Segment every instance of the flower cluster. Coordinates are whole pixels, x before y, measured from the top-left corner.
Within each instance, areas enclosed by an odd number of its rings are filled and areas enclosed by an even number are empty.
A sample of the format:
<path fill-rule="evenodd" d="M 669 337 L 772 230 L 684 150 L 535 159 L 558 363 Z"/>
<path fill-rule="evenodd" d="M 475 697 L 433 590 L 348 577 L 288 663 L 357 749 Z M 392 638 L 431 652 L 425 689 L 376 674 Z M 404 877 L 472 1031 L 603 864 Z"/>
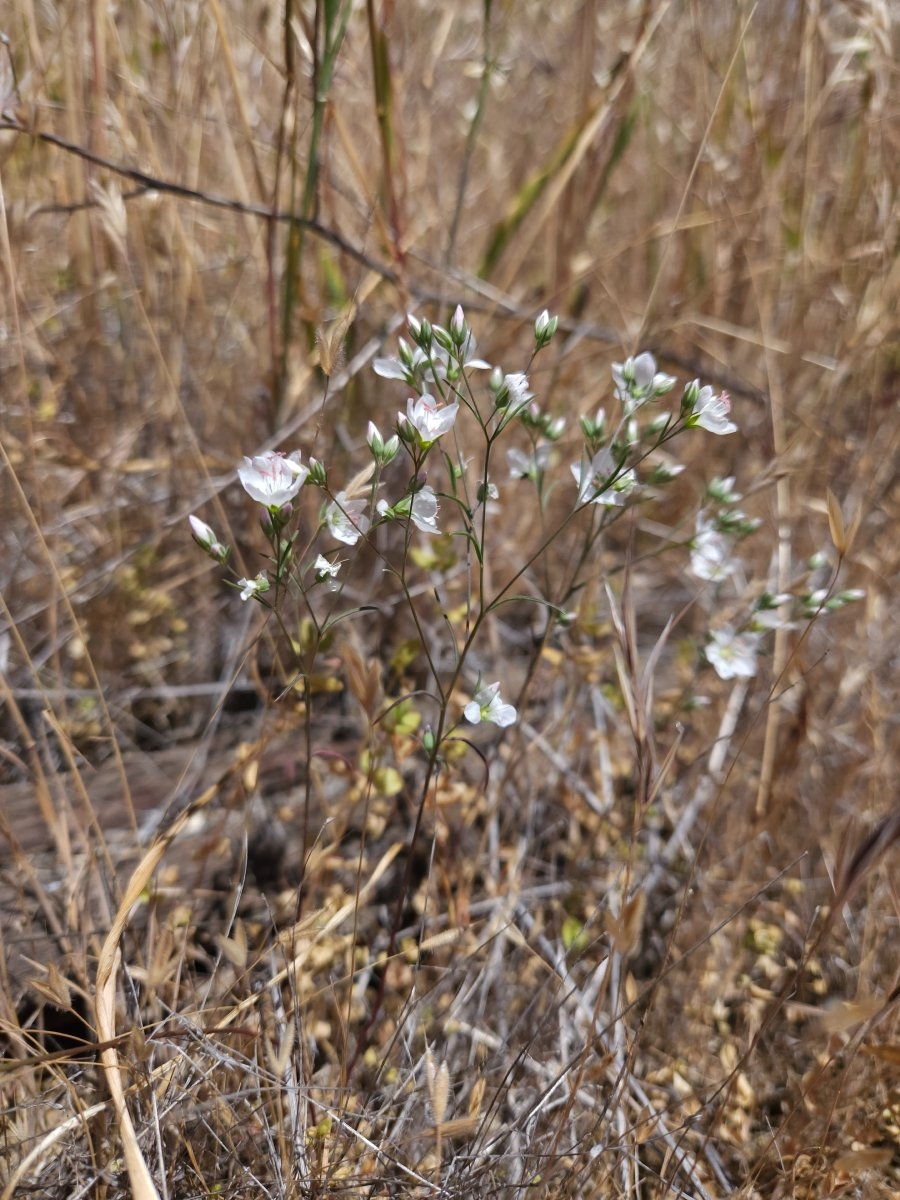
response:
<path fill-rule="evenodd" d="M 249 497 L 262 507 L 261 524 L 272 550 L 269 567 L 253 577 L 232 580 L 242 598 L 276 610 L 287 588 L 296 588 L 316 621 L 315 589 L 340 597 L 347 583 L 342 560 L 316 546 L 320 536 L 347 548 L 370 543 L 396 577 L 404 581 L 409 563 L 450 565 L 460 544 L 474 550 L 468 569 L 480 573 L 469 594 L 482 598 L 474 610 L 473 625 L 449 683 L 435 676 L 435 687 L 444 704 L 459 682 L 473 638 L 492 611 L 483 574 L 489 532 L 500 494 L 490 468 L 496 469 L 495 441 L 509 430 L 505 457 L 511 486 L 532 485 L 542 512 L 551 487 L 548 477 L 563 456 L 566 417 L 541 407 L 528 378 L 534 358 L 552 342 L 559 320 L 544 310 L 534 322 L 532 355 L 524 370 L 508 371 L 481 358 L 463 310 L 458 306 L 446 327 L 411 315 L 395 356 L 375 359 L 374 373 L 407 387 L 405 402 L 387 436 L 370 420 L 365 437 L 369 465 L 343 487 L 333 487 L 324 464 L 311 457 L 304 465 L 300 452 L 267 451 L 244 459 L 237 476 Z M 568 459 L 570 518 L 580 515 L 586 526 L 586 550 L 577 568 L 587 570 L 592 542 L 623 511 L 666 486 L 685 469 L 663 449 L 678 435 L 696 428 L 721 437 L 736 432 L 729 397 L 694 379 L 684 387 L 679 406 L 661 403 L 676 385 L 674 377 L 659 370 L 654 356 L 646 351 L 612 364 L 612 403 L 580 418 L 580 445 Z M 705 658 L 722 679 L 753 677 L 766 634 L 801 616 L 817 615 L 858 597 L 852 592 L 832 595 L 812 578 L 785 594 L 762 593 L 739 620 L 722 602 L 726 588 L 733 587 L 739 596 L 748 590 L 738 547 L 759 526 L 741 508 L 733 477 L 710 482 L 688 543 L 689 569 L 717 603 Z M 460 714 L 467 722 L 509 726 L 517 720 L 516 706 L 502 701 L 500 681 L 476 688 Z M 208 556 L 225 565 L 230 552 L 207 523 L 191 515 L 192 535 Z M 583 584 L 576 573 L 550 608 L 560 625 L 577 619 L 565 605 Z M 317 522 L 305 530 L 306 550 L 301 551 L 302 494 L 322 493 Z M 402 530 L 397 561 L 391 560 L 390 539 L 373 537 L 378 529 L 394 525 Z M 470 446 L 473 433 L 482 440 L 482 458 L 465 459 L 461 446 Z M 432 551 L 410 549 L 413 533 L 428 535 Z M 443 717 L 433 753 L 450 730 Z M 323 637 L 330 617 L 317 625 Z"/>
<path fill-rule="evenodd" d="M 711 632 L 705 651 L 707 660 L 721 679 L 750 678 L 756 674 L 766 635 L 781 628 L 792 629 L 798 620 L 815 618 L 821 612 L 833 611 L 860 598 L 863 593 L 853 590 L 831 594 L 826 587 L 810 586 L 809 578 L 827 566 L 827 557 L 816 556 L 787 591 L 774 593 L 764 590 L 746 607 L 743 619 L 736 626 L 733 618 Z M 717 605 L 723 602 L 722 588 L 734 582 L 739 597 L 746 597 L 747 585 L 742 579 L 743 567 L 738 551 L 740 543 L 759 528 L 759 521 L 749 517 L 739 506 L 743 497 L 736 491 L 734 477 L 713 480 L 707 485 L 704 508 L 697 514 L 694 535 L 690 543 L 690 570 L 699 579 L 715 587 Z M 696 396 L 702 396 L 704 389 L 699 389 Z"/>
<path fill-rule="evenodd" d="M 645 404 L 666 394 L 672 389 L 675 383 L 674 377 L 656 371 L 656 362 L 652 354 L 645 352 L 635 357 L 628 357 L 624 363 L 614 363 L 612 369 L 616 397 L 628 417 Z"/>

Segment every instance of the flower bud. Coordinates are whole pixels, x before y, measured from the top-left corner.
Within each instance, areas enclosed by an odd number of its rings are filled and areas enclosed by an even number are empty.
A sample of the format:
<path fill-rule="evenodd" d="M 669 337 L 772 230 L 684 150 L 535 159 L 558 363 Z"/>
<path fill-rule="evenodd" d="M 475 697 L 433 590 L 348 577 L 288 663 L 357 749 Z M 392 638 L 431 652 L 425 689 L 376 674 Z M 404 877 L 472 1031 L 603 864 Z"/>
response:
<path fill-rule="evenodd" d="M 508 377 L 504 376 L 501 368 L 497 367 L 493 371 L 491 376 L 490 385 L 491 390 L 494 396 L 495 407 L 498 409 L 507 408 L 510 398 L 510 389 L 508 383 Z"/>
<path fill-rule="evenodd" d="M 465 342 L 468 336 L 469 332 L 468 328 L 461 305 L 457 305 L 450 323 L 450 335 L 454 343 L 457 347 L 461 347 Z"/>
<path fill-rule="evenodd" d="M 699 379 L 696 379 L 685 386 L 681 404 L 681 416 L 693 413 L 695 407 L 700 394 L 700 386 Z"/>
<path fill-rule="evenodd" d="M 189 521 L 193 536 L 198 545 L 214 560 L 221 563 L 225 562 L 229 554 L 229 548 L 219 542 L 214 532 L 210 526 L 194 515 L 189 515 Z"/>
<path fill-rule="evenodd" d="M 315 486 L 324 487 L 327 485 L 327 473 L 324 464 L 312 457 L 309 461 L 309 472 L 308 481 Z"/>
<path fill-rule="evenodd" d="M 535 321 L 534 328 L 535 341 L 537 349 L 542 349 L 551 341 L 558 327 L 558 316 L 550 316 L 548 310 L 544 309 Z"/>
<path fill-rule="evenodd" d="M 678 464 L 658 463 L 653 468 L 647 478 L 648 484 L 653 485 L 665 484 L 671 481 L 684 471 L 685 467 L 684 464 Z"/>
<path fill-rule="evenodd" d="M 367 443 L 372 453 L 373 457 L 377 460 L 383 452 L 384 448 L 384 441 L 380 432 L 371 420 L 368 422 L 367 439 Z"/>
<path fill-rule="evenodd" d="M 407 319 L 410 332 L 414 342 L 426 354 L 430 352 L 433 340 L 433 330 L 429 321 L 425 318 L 419 318 L 409 313 Z"/>

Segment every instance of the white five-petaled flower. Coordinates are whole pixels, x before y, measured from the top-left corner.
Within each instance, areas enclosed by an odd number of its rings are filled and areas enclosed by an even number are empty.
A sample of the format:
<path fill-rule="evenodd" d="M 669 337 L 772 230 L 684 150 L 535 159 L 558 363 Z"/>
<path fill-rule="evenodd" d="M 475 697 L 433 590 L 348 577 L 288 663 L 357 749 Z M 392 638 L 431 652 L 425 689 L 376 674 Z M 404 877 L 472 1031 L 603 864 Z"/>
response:
<path fill-rule="evenodd" d="M 634 470 L 630 469 L 624 472 L 608 487 L 602 487 L 616 471 L 610 449 L 607 447 L 599 451 L 589 462 L 583 461 L 578 464 L 572 464 L 570 468 L 578 486 L 579 503 L 594 503 L 610 507 L 623 505 L 625 497 L 636 485 L 637 481 Z"/>
<path fill-rule="evenodd" d="M 613 381 L 618 389 L 626 391 L 633 386 L 642 390 L 648 389 L 652 384 L 656 370 L 656 363 L 653 355 L 648 352 L 644 352 L 633 358 L 629 357 L 624 363 L 613 363 L 612 368 Z"/>
<path fill-rule="evenodd" d="M 514 415 L 524 408 L 534 397 L 530 391 L 528 378 L 524 373 L 519 372 L 504 375 L 503 383 L 508 395 L 507 410 L 510 416 Z"/>
<path fill-rule="evenodd" d="M 395 520 L 409 518 L 420 531 L 430 534 L 438 534 L 437 517 L 439 506 L 436 494 L 430 485 L 425 485 L 412 495 L 403 496 L 393 507 L 384 499 L 378 502 L 376 509 L 379 515 L 388 520 Z"/>
<path fill-rule="evenodd" d="M 501 727 L 512 725 L 517 720 L 517 712 L 514 706 L 503 702 L 500 693 L 500 682 L 495 682 L 479 690 L 471 701 L 464 707 L 464 717 L 471 723 L 491 722 Z"/>
<path fill-rule="evenodd" d="M 440 408 L 432 396 L 426 394 L 419 397 L 409 397 L 406 414 L 398 414 L 400 422 L 409 426 L 413 429 L 422 448 L 426 449 L 453 427 L 460 405 L 455 402 Z"/>
<path fill-rule="evenodd" d="M 341 561 L 337 560 L 333 562 L 329 561 L 324 555 L 319 554 L 313 565 L 313 567 L 317 580 L 321 581 L 327 578 L 334 579 L 338 575 L 341 565 Z"/>
<path fill-rule="evenodd" d="M 656 371 L 656 361 L 652 354 L 644 352 L 634 357 L 630 357 L 623 363 L 613 363 L 612 374 L 617 396 L 628 415 L 645 402 L 669 391 L 675 383 L 674 377 Z"/>
<path fill-rule="evenodd" d="M 261 595 L 270 590 L 270 584 L 266 572 L 262 571 L 253 579 L 241 578 L 237 580 L 237 585 L 240 589 L 240 597 L 243 602 Z"/>
<path fill-rule="evenodd" d="M 301 464 L 299 450 L 287 456 L 270 450 L 262 455 L 244 458 L 244 465 L 238 468 L 239 479 L 246 492 L 256 501 L 272 511 L 293 500 L 309 475 L 309 469 Z"/>
<path fill-rule="evenodd" d="M 439 506 L 435 491 L 430 485 L 426 485 L 413 495 L 410 510 L 410 518 L 419 530 L 428 534 L 438 534 L 437 517 Z"/>
<path fill-rule="evenodd" d="M 537 480 L 547 467 L 552 449 L 550 445 L 544 444 L 535 448 L 533 452 L 528 454 L 514 447 L 507 449 L 506 456 L 510 471 L 510 478 Z"/>
<path fill-rule="evenodd" d="M 738 562 L 731 554 L 731 541 L 700 513 L 696 519 L 696 532 L 692 543 L 690 557 L 690 568 L 693 574 L 701 579 L 713 582 L 720 582 L 734 574 L 738 568 Z"/>
<path fill-rule="evenodd" d="M 731 404 L 728 394 L 724 392 L 717 396 L 711 386 L 706 385 L 699 390 L 689 422 L 690 426 L 697 426 L 717 435 L 726 435 L 737 431 L 737 425 L 729 419 Z"/>
<path fill-rule="evenodd" d="M 432 379 L 434 375 L 428 355 L 418 346 L 410 347 L 403 338 L 399 338 L 400 352 L 399 357 L 378 357 L 373 362 L 373 371 L 382 378 L 402 380 L 414 388 L 423 379 Z"/>
<path fill-rule="evenodd" d="M 793 629 L 793 623 L 785 619 L 778 608 L 758 610 L 753 611 L 751 622 L 752 633 L 760 633 L 775 630 L 781 628 Z"/>
<path fill-rule="evenodd" d="M 706 656 L 719 677 L 726 680 L 734 678 L 750 678 L 755 675 L 757 667 L 757 656 L 760 639 L 759 635 L 751 632 L 736 634 L 730 626 L 725 626 L 720 630 L 712 631 L 711 641 L 706 648 Z"/>
<path fill-rule="evenodd" d="M 365 515 L 366 503 L 365 499 L 348 499 L 344 491 L 340 491 L 326 508 L 325 519 L 328 529 L 336 539 L 348 545 L 354 545 L 369 529 L 369 518 Z"/>

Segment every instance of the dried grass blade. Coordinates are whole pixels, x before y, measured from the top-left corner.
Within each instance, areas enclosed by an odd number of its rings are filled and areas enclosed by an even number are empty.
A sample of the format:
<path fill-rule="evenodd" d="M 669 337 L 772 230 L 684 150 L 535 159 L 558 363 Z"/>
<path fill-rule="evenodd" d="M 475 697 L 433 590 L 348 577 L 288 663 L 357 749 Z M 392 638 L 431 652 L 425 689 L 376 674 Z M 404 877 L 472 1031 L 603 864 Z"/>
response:
<path fill-rule="evenodd" d="M 115 1109 L 130 1182 L 135 1200 L 161 1200 L 139 1145 L 133 1123 L 125 1101 L 120 1060 L 116 1044 L 116 988 L 121 959 L 119 944 L 132 910 L 150 881 L 168 848 L 191 817 L 219 793 L 220 786 L 217 782 L 183 811 L 169 828 L 156 839 L 133 872 L 100 952 L 97 969 L 94 1001 L 98 1041 L 109 1043 L 101 1052 L 101 1063 L 109 1092 Z"/>

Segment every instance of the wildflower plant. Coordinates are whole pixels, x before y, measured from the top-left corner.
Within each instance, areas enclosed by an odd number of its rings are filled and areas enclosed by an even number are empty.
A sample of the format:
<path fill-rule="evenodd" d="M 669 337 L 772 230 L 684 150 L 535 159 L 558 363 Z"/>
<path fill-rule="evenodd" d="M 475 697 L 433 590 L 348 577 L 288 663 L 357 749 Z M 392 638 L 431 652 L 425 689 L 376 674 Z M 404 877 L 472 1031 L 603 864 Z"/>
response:
<path fill-rule="evenodd" d="M 531 353 L 520 370 L 508 371 L 477 356 L 476 339 L 459 307 L 446 327 L 412 315 L 395 356 L 375 359 L 375 373 L 405 390 L 390 431 L 384 432 L 390 413 L 369 423 L 363 439 L 368 459 L 352 480 L 335 479 L 325 462 L 271 452 L 246 458 L 237 475 L 247 494 L 261 507 L 261 527 L 269 545 L 268 564 L 254 577 L 235 580 L 242 600 L 258 602 L 276 620 L 296 652 L 294 686 L 304 701 L 310 751 L 316 663 L 341 623 L 367 620 L 367 609 L 350 602 L 355 567 L 363 551 L 379 560 L 396 604 L 406 609 L 415 631 L 415 656 L 423 663 L 424 682 L 400 695 L 384 696 L 383 661 L 366 665 L 354 649 L 343 654 L 348 686 L 367 714 L 371 738 L 365 755 L 372 787 L 389 779 L 388 796 L 407 786 L 377 738 L 400 731 L 422 755 L 411 844 L 419 837 L 428 799 L 469 747 L 490 764 L 483 726 L 494 727 L 494 739 L 512 736 L 528 705 L 528 683 L 518 691 L 498 661 L 488 661 L 491 625 L 512 602 L 541 606 L 545 614 L 543 646 L 555 628 L 568 634 L 580 623 L 579 596 L 588 583 L 601 577 L 599 546 L 612 524 L 646 499 L 655 499 L 683 470 L 667 449 L 682 436 L 728 436 L 737 432 L 729 398 L 694 379 L 671 404 L 675 382 L 647 351 L 613 364 L 611 399 L 572 431 L 565 415 L 545 406 L 529 382 L 535 360 L 551 343 L 559 323 L 545 311 L 535 320 Z M 745 513 L 733 477 L 708 482 L 691 538 L 674 529 L 664 549 L 681 552 L 711 615 L 705 660 L 722 679 L 750 679 L 757 671 L 767 635 L 793 619 L 837 601 L 811 587 L 780 593 L 762 588 L 752 601 L 739 549 L 759 524 Z M 534 540 L 505 571 L 494 568 L 504 506 L 533 512 Z M 574 529 L 579 550 L 562 570 L 536 572 L 564 530 Z M 192 535 L 216 563 L 227 564 L 228 552 L 208 526 L 192 516 Z M 407 873 L 391 937 L 395 936 L 410 884 Z M 300 635 L 288 600 L 300 601 Z M 540 651 L 539 645 L 522 673 L 527 682 Z M 623 628 L 610 595 L 613 624 Z M 498 678 L 482 683 L 485 667 Z"/>
<path fill-rule="evenodd" d="M 365 437 L 370 461 L 354 479 L 338 487 L 321 461 L 271 451 L 246 458 L 237 473 L 245 492 L 262 507 L 261 525 L 270 547 L 269 568 L 235 582 L 242 600 L 257 600 L 284 622 L 284 598 L 291 591 L 300 597 L 315 633 L 299 664 L 301 681 L 311 672 L 315 655 L 337 623 L 364 612 L 340 607 L 354 557 L 365 544 L 373 548 L 396 583 L 418 631 L 429 674 L 427 690 L 418 700 L 429 748 L 426 793 L 443 763 L 442 746 L 462 737 L 460 721 L 511 726 L 517 707 L 499 699 L 503 680 L 482 688 L 471 665 L 480 660 L 479 642 L 492 615 L 514 599 L 544 605 L 549 626 L 572 623 L 572 601 L 594 570 L 594 553 L 605 530 L 628 509 L 663 488 L 684 469 L 661 452 L 670 442 L 695 430 L 723 437 L 737 432 L 729 397 L 694 379 L 685 386 L 677 407 L 667 403 L 676 383 L 647 351 L 612 365 L 612 406 L 580 418 L 580 448 L 565 461 L 566 417 L 543 408 L 530 387 L 529 371 L 556 334 L 558 319 L 543 311 L 534 322 L 532 351 L 524 369 L 508 372 L 478 356 L 476 339 L 460 306 L 446 327 L 411 314 L 395 355 L 374 360 L 375 374 L 406 386 L 405 402 L 387 436 L 370 420 Z M 687 547 L 689 571 L 719 599 L 723 588 L 747 591 L 738 547 L 759 525 L 742 510 L 734 478 L 711 480 Z M 796 616 L 848 602 L 856 595 L 833 597 L 803 589 L 789 595 L 760 594 L 737 623 L 721 621 L 710 633 L 705 658 L 722 678 L 754 675 L 764 635 Z M 435 561 L 413 543 L 417 533 L 457 549 L 439 561 L 462 563 L 465 580 L 464 621 L 444 624 L 448 645 L 437 647 L 426 633 L 426 616 L 410 585 L 416 565 Z M 531 486 L 539 540 L 505 580 L 491 587 L 486 576 L 496 505 L 525 502 L 517 490 Z M 532 566 L 544 556 L 564 527 L 581 519 L 583 548 L 568 576 L 556 578 L 542 594 L 521 590 Z M 210 557 L 224 565 L 229 553 L 208 525 L 192 516 L 193 537 Z M 554 523 L 548 519 L 548 496 L 564 487 L 569 474 L 566 514 Z M 319 491 L 318 518 L 309 526 L 298 518 L 304 492 Z M 351 550 L 351 562 L 333 554 L 343 547 Z M 389 525 L 397 531 L 393 539 L 378 532 Z M 478 453 L 465 456 L 474 438 Z M 499 458 L 498 441 L 509 442 Z M 672 544 L 685 545 L 673 530 Z"/>

